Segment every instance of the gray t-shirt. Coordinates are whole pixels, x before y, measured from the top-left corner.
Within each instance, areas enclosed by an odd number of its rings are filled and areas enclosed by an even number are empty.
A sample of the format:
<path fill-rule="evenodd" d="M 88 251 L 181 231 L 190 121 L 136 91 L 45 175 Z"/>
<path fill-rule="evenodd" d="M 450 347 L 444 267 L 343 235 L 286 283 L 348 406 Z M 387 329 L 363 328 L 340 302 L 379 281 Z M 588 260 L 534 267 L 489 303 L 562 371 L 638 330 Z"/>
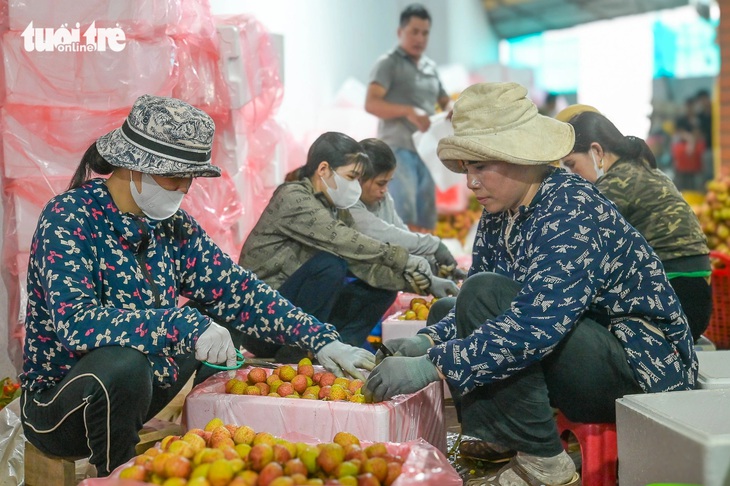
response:
<path fill-rule="evenodd" d="M 370 83 L 374 82 L 386 88 L 385 100 L 392 103 L 410 105 L 423 109 L 428 115 L 433 115 L 439 99 L 447 95 L 438 77 L 435 62 L 423 55 L 416 65 L 399 46 L 378 59 L 370 75 Z M 379 120 L 378 137 L 392 148 L 403 148 L 415 151 L 412 135 L 417 129 L 405 117 Z"/>

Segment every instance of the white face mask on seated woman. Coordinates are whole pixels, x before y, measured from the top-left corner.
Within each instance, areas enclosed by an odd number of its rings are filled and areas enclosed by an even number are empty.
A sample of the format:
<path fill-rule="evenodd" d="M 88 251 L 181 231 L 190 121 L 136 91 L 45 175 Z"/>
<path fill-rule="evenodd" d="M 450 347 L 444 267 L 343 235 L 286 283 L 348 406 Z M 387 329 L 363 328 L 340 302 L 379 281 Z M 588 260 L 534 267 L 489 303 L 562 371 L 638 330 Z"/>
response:
<path fill-rule="evenodd" d="M 176 190 L 168 190 L 160 186 L 153 177 L 146 173 L 142 173 L 141 182 L 141 191 L 138 191 L 130 172 L 130 186 L 132 198 L 146 216 L 154 220 L 164 220 L 175 214 L 180 207 L 186 193 Z"/>
<path fill-rule="evenodd" d="M 340 209 L 345 209 L 350 207 L 357 203 L 362 193 L 362 189 L 358 180 L 349 180 L 339 175 L 336 171 L 332 170 L 334 176 L 335 188 L 330 187 L 326 180 L 321 178 L 325 185 L 326 191 L 335 206 Z"/>

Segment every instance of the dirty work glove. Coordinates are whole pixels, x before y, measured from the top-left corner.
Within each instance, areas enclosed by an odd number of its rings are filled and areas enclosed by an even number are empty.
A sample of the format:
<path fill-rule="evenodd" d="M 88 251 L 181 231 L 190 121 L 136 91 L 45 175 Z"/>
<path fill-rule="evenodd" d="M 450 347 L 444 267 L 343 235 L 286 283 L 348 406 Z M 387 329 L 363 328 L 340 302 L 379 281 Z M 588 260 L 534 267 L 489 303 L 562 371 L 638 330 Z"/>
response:
<path fill-rule="evenodd" d="M 340 377 L 345 376 L 345 373 L 353 377 L 364 381 L 365 377 L 357 368 L 362 368 L 368 370 L 372 370 L 375 365 L 375 356 L 367 350 L 355 347 L 345 344 L 340 341 L 333 341 L 322 347 L 316 356 L 318 362 L 329 371 Z"/>
<path fill-rule="evenodd" d="M 389 339 L 383 343 L 395 356 L 399 356 L 416 357 L 425 355 L 428 350 L 433 346 L 431 339 L 427 336 L 423 334 L 419 334 L 410 337 Z M 380 363 L 385 357 L 382 350 L 378 350 L 376 356 L 376 363 Z"/>
<path fill-rule="evenodd" d="M 231 339 L 229 331 L 224 327 L 216 323 L 211 320 L 207 329 L 199 336 L 195 345 L 195 358 L 200 361 L 206 361 L 213 364 L 225 363 L 227 367 L 234 367 L 236 364 L 236 357 L 235 348 Z"/>
<path fill-rule="evenodd" d="M 459 281 L 461 281 L 467 278 L 468 274 L 469 273 L 465 271 L 460 268 L 457 267 L 452 271 L 451 276 L 454 280 Z"/>
<path fill-rule="evenodd" d="M 431 285 L 429 290 L 431 294 L 438 298 L 450 296 L 454 296 L 458 295 L 460 289 L 452 280 L 440 278 L 435 276 L 431 278 Z"/>
<path fill-rule="evenodd" d="M 404 271 L 404 276 L 408 282 L 418 290 L 416 293 L 425 293 L 428 289 L 430 287 L 432 274 L 430 266 L 425 258 L 414 255 L 409 255 Z"/>
<path fill-rule="evenodd" d="M 364 385 L 364 393 L 366 402 L 375 403 L 390 399 L 396 395 L 413 393 L 440 379 L 437 369 L 427 356 L 415 357 L 403 357 L 393 356 L 385 359 L 373 370 Z"/>
<path fill-rule="evenodd" d="M 453 256 L 444 243 L 441 241 L 439 244 L 434 256 L 439 265 L 440 266 L 451 267 L 452 271 L 456 266 L 457 262 L 455 260 Z"/>

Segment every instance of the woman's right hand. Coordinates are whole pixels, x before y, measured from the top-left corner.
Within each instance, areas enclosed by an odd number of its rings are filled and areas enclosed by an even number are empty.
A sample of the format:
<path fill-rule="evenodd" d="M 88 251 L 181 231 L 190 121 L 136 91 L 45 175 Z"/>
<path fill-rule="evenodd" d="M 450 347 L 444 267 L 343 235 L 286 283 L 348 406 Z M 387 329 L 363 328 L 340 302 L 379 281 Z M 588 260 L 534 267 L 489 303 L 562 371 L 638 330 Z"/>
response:
<path fill-rule="evenodd" d="M 364 369 L 369 371 L 373 369 L 375 365 L 375 356 L 371 353 L 363 348 L 359 348 L 337 341 L 333 341 L 322 347 L 316 355 L 317 361 L 329 371 L 333 373 L 337 376 L 344 376 L 346 374 L 358 379 L 365 380 L 365 376 L 360 372 L 358 368 Z"/>
<path fill-rule="evenodd" d="M 235 367 L 237 359 L 235 349 L 229 331 L 224 327 L 216 323 L 211 320 L 209 326 L 199 337 L 195 345 L 195 358 L 200 361 L 206 361 L 213 364 L 217 364 L 225 362 L 227 367 Z"/>

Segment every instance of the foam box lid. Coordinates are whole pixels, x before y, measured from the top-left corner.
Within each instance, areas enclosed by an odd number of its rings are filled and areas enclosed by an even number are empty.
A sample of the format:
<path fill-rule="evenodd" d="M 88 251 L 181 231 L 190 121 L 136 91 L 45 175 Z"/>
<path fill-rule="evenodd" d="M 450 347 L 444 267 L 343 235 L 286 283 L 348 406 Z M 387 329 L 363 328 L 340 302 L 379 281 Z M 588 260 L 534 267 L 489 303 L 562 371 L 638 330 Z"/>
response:
<path fill-rule="evenodd" d="M 725 387 L 730 388 L 730 350 L 722 351 L 703 351 L 697 352 L 699 363 L 699 381 L 703 388 L 720 388 Z"/>
<path fill-rule="evenodd" d="M 628 395 L 617 400 L 617 408 L 625 407 L 649 418 L 653 421 L 662 424 L 695 441 L 711 445 L 730 444 L 730 389 L 719 389 L 715 390 L 696 390 L 632 395 Z"/>
<path fill-rule="evenodd" d="M 187 395 L 184 406 L 182 421 L 185 428 L 204 428 L 208 421 L 216 417 L 220 418 L 226 423 L 245 425 L 283 437 L 297 433 L 323 441 L 330 441 L 338 431 L 351 432 L 362 440 L 382 442 L 402 442 L 422 438 L 442 451 L 446 452 L 446 434 L 442 382 L 438 381 L 413 394 L 395 396 L 390 400 L 375 404 L 244 395 L 225 394 L 225 384 L 229 379 L 226 371 L 212 376 L 197 386 Z M 246 373 L 243 369 L 236 373 Z"/>

